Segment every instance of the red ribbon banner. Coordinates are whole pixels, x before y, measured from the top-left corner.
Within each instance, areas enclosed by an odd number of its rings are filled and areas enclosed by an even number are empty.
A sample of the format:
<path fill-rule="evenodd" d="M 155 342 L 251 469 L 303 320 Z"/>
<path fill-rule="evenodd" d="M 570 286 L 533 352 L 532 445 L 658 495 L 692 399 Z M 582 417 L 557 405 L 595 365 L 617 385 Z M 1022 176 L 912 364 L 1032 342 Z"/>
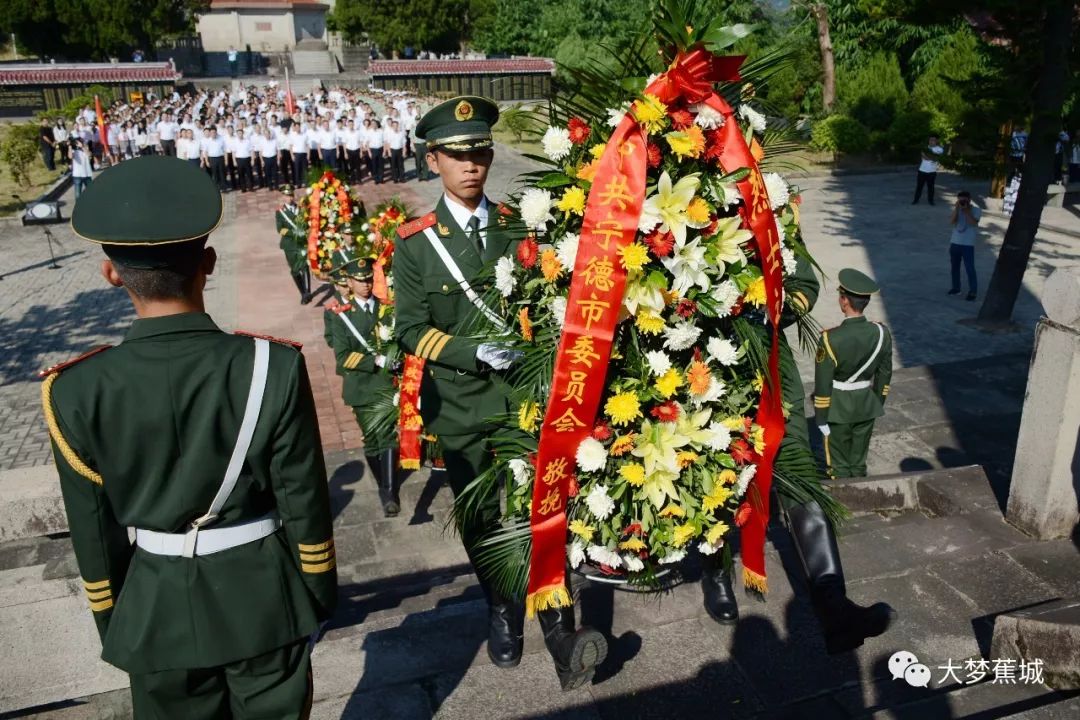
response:
<path fill-rule="evenodd" d="M 423 424 L 419 409 L 419 396 L 423 375 L 425 360 L 415 355 L 406 355 L 399 390 L 399 465 L 402 469 L 419 470 L 421 463 L 421 444 Z"/>
<path fill-rule="evenodd" d="M 632 115 L 627 113 L 607 143 L 587 201 L 564 326 L 555 363 L 551 395 L 541 429 L 534 487 L 531 522 L 533 545 L 526 607 L 530 618 L 537 611 L 571 604 L 565 581 L 566 501 L 578 445 L 591 431 L 598 409 L 626 280 L 618 251 L 634 240 L 644 200 L 647 162 L 645 135 Z M 725 116 L 721 166 L 727 169 L 750 168 L 749 177 L 737 184 L 744 199 L 743 224 L 753 232 L 764 271 L 768 315 L 774 326 L 769 370 L 756 420 L 764 428 L 765 449 L 750 489 L 752 514 L 743 527 L 744 583 L 765 591 L 764 543 L 773 460 L 784 430 L 778 367 L 778 333 L 782 294 L 782 266 L 776 229 L 761 173 L 735 121 L 731 107 L 712 92 L 713 82 L 737 79 L 742 57 L 717 57 L 700 48 L 688 53 L 680 53 L 668 70 L 645 89 L 668 104 L 681 97 L 689 102 L 704 102 Z"/>

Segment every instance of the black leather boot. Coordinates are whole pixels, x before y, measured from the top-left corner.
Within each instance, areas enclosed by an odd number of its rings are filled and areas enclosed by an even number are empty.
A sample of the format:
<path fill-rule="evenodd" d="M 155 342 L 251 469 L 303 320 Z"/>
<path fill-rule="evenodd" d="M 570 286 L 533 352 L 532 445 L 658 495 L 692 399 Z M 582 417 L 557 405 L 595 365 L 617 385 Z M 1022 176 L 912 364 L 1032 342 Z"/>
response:
<path fill-rule="evenodd" d="M 311 286 L 311 273 L 309 267 L 305 266 L 302 271 L 301 304 L 307 305 L 312 301 L 313 297 Z"/>
<path fill-rule="evenodd" d="M 718 552 L 711 556 L 704 556 L 703 561 L 703 571 L 701 581 L 704 599 L 704 606 L 709 616 L 718 623 L 728 625 L 736 624 L 738 620 L 738 608 L 736 596 L 733 589 L 731 575 L 725 566 L 721 553 Z"/>
<path fill-rule="evenodd" d="M 500 668 L 507 669 L 515 667 L 520 663 L 523 647 L 524 608 L 518 604 L 495 595 L 489 602 L 489 619 L 487 652 L 493 664 Z"/>
<path fill-rule="evenodd" d="M 828 654 L 837 654 L 849 651 L 861 646 L 866 638 L 884 634 L 897 614 L 887 603 L 880 602 L 868 607 L 862 607 L 848 599 L 836 537 L 832 527 L 820 506 L 814 502 L 787 508 L 790 530 L 807 575 L 813 607 L 822 629 Z"/>
<path fill-rule="evenodd" d="M 591 628 L 585 627 L 576 630 L 573 609 L 568 607 L 538 611 L 537 613 L 547 648 L 553 660 L 563 690 L 573 690 L 591 681 L 597 666 L 603 662 L 607 653 L 607 641 L 601 633 Z"/>
<path fill-rule="evenodd" d="M 400 511 L 400 502 L 396 482 L 396 449 L 391 448 L 380 453 L 379 458 L 380 471 L 379 476 L 379 494 L 385 517 L 396 517 Z"/>
<path fill-rule="evenodd" d="M 292 275 L 292 278 L 301 296 L 301 304 L 305 304 L 305 300 L 309 300 L 308 295 L 305 289 L 304 280 L 304 276 L 302 272 L 297 272 Z"/>

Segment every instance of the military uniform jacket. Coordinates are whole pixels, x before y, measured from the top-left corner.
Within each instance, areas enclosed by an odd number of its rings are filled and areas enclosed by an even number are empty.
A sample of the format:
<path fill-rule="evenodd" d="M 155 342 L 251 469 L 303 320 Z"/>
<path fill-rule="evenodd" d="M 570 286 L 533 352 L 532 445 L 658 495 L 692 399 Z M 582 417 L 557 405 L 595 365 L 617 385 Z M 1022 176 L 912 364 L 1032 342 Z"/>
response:
<path fill-rule="evenodd" d="M 483 256 L 440 198 L 435 212 L 398 228 L 401 241 L 395 246 L 394 276 L 396 312 L 396 333 L 403 350 L 426 360 L 426 374 L 421 389 L 421 411 L 426 429 L 437 435 L 463 435 L 490 430 L 487 420 L 509 409 L 504 389 L 475 357 L 479 341 L 473 331 L 485 321 L 478 322 L 479 312 L 461 289 L 423 232 L 426 227 L 432 228 L 457 263 L 465 278 L 480 297 L 485 297 L 487 288 L 480 284 L 481 271 L 502 256 L 512 253 L 524 233 L 504 208 L 488 201 L 490 219 Z"/>
<path fill-rule="evenodd" d="M 833 423 L 854 423 L 875 419 L 883 414 L 883 406 L 888 394 L 892 371 L 892 341 L 890 332 L 878 323 L 870 322 L 862 315 L 845 319 L 838 327 L 823 332 L 817 349 L 815 369 L 815 418 L 818 425 Z M 870 365 L 859 372 L 871 357 L 881 337 L 881 346 Z M 841 387 L 849 382 L 863 387 L 849 388 Z"/>
<path fill-rule="evenodd" d="M 279 246 L 284 252 L 291 271 L 297 273 L 303 270 L 307 262 L 307 247 L 305 230 L 299 212 L 299 208 L 294 204 L 285 204 L 275 213 L 275 221 L 277 230 L 280 236 Z"/>
<path fill-rule="evenodd" d="M 342 312 L 332 310 L 327 313 L 337 371 L 343 378 L 343 401 L 349 406 L 361 406 L 372 401 L 374 394 L 381 392 L 393 392 L 392 376 L 386 369 L 376 366 L 376 354 L 386 355 L 389 349 L 376 336 L 375 330 L 382 304 L 374 297 L 374 311 L 368 312 L 360 307 L 360 301 L 354 297 Z M 360 342 L 344 322 L 343 317 L 347 317 L 367 343 L 369 347 Z"/>
<path fill-rule="evenodd" d="M 189 558 L 155 555 L 129 543 L 127 527 L 179 534 L 208 509 L 220 485 L 239 432 L 254 365 L 254 340 L 222 332 L 205 313 L 189 313 L 135 321 L 122 343 L 45 377 L 43 400 L 73 544 L 84 588 L 103 642 L 102 659 L 126 671 L 139 673 L 215 666 L 259 655 L 311 634 L 334 611 L 337 593 L 336 564 L 325 469 L 313 400 L 303 356 L 291 345 L 271 343 L 266 391 L 254 436 L 236 487 L 209 529 L 249 521 L 276 511 L 283 527 L 265 538 L 213 554 Z"/>

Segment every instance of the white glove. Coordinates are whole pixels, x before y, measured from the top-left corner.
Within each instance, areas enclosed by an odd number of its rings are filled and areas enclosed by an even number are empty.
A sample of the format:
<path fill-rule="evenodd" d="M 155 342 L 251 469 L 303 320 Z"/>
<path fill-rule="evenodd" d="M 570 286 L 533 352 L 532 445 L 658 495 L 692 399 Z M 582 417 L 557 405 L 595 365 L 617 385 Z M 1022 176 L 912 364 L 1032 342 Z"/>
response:
<path fill-rule="evenodd" d="M 504 370 L 508 368 L 524 354 L 519 351 L 510 349 L 500 345 L 484 343 L 478 346 L 476 356 L 479 361 L 484 363 L 496 370 Z"/>
<path fill-rule="evenodd" d="M 376 366 L 381 368 L 385 367 L 387 359 L 385 355 L 376 355 L 375 362 Z"/>
<path fill-rule="evenodd" d="M 830 428 L 828 424 L 818 426 L 821 433 L 823 437 L 828 437 L 831 432 Z"/>

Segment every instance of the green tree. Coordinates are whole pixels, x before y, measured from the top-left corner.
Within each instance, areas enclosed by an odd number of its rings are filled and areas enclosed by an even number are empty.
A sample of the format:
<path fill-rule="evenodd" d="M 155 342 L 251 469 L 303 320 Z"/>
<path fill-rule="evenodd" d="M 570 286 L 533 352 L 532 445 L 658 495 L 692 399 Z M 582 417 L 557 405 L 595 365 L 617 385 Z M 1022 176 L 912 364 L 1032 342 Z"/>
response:
<path fill-rule="evenodd" d="M 0 159 L 8 169 L 12 178 L 19 186 L 26 188 L 31 187 L 30 168 L 37 158 L 38 146 L 38 126 L 34 123 L 22 123 L 9 127 L 0 139 Z"/>
<path fill-rule="evenodd" d="M 872 131 L 884 131 L 891 125 L 897 113 L 907 105 L 909 95 L 896 57 L 890 53 L 880 52 L 869 57 L 868 61 L 854 69 L 841 71 L 838 79 L 839 101 L 845 111 Z"/>
<path fill-rule="evenodd" d="M 364 34 L 385 54 L 411 47 L 418 51 L 425 49 L 437 52 L 451 52 L 459 50 L 470 41 L 474 10 L 483 10 L 488 4 L 459 0 L 338 0 L 328 20 L 330 27 L 341 32 L 348 40 L 359 40 Z"/>

